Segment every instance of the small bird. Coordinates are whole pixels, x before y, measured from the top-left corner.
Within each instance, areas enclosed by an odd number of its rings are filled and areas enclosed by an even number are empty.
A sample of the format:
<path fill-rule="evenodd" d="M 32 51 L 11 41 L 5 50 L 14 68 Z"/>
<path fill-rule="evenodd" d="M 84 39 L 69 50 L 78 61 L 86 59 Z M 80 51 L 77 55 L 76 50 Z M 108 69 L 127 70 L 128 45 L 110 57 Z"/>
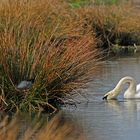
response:
<path fill-rule="evenodd" d="M 17 86 L 17 89 L 22 90 L 26 90 L 31 88 L 33 83 L 34 83 L 34 79 L 30 79 L 28 80 L 24 80 L 20 82 Z"/>

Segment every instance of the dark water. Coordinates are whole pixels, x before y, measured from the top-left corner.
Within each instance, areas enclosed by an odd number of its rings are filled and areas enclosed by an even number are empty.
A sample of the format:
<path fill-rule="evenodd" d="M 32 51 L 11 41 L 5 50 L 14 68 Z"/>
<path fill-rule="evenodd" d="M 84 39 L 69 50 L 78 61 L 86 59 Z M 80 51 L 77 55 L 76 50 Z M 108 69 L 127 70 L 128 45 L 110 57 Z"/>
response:
<path fill-rule="evenodd" d="M 140 140 L 140 100 L 124 100 L 122 95 L 118 96 L 118 100 L 110 101 L 103 101 L 102 98 L 103 94 L 110 90 L 116 85 L 120 78 L 121 78 L 128 75 L 134 77 L 137 83 L 140 83 L 140 56 L 135 56 L 131 57 L 130 55 L 129 57 L 125 56 L 127 57 L 122 57 L 114 59 L 111 59 L 105 62 L 103 68 L 101 75 L 96 77 L 92 83 L 91 82 L 90 86 L 87 91 L 89 100 L 87 104 L 83 99 L 82 103 L 77 105 L 77 108 L 65 108 L 63 109 L 71 113 L 75 117 L 76 117 L 79 122 L 83 127 L 85 135 L 87 136 L 88 140 L 132 140 L 132 139 L 136 140 Z M 128 87 L 124 87 L 123 92 Z M 99 83 L 97 84 L 95 86 L 95 83 Z"/>

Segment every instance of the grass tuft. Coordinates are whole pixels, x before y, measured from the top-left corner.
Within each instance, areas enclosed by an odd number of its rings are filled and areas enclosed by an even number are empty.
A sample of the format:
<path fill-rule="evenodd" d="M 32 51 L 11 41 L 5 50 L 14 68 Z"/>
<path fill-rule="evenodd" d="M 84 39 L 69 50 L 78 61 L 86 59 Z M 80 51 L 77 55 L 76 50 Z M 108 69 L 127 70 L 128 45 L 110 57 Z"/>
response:
<path fill-rule="evenodd" d="M 84 86 L 90 79 L 93 73 L 97 72 L 96 68 L 99 58 L 99 52 L 95 48 L 96 44 L 96 40 L 92 33 L 83 27 L 83 19 L 77 14 L 64 2 L 55 0 L 27 1 L 21 1 L 15 0 L 2 3 L 0 10 L 0 19 L 1 23 L 0 28 L 0 90 L 1 93 L 0 104 L 2 110 L 11 111 L 19 110 L 33 112 L 45 110 L 45 111 L 52 110 L 54 111 L 60 107 L 60 105 L 64 104 L 67 99 L 72 98 L 73 94 L 77 94 L 77 90 Z M 22 80 L 34 79 L 33 86 L 28 90 L 21 90 L 17 89 L 17 86 Z"/>
<path fill-rule="evenodd" d="M 98 42 L 98 46 L 102 48 L 111 48 L 113 44 L 116 44 L 124 46 L 132 45 L 133 47 L 134 43 L 136 44 L 140 44 L 139 34 L 140 28 L 140 17 L 139 19 L 140 14 L 139 9 L 130 3 L 125 4 L 113 5 L 103 5 L 84 7 L 80 8 L 77 10 L 81 17 L 85 19 L 85 25 L 89 27 L 95 32 L 96 36 L 99 40 Z"/>

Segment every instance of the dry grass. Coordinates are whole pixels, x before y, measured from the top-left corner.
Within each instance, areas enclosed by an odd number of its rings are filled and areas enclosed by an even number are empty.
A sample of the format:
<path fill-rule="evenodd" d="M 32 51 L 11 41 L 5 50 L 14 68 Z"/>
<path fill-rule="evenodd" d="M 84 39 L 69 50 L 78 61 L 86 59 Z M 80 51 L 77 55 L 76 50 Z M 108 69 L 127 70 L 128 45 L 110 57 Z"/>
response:
<path fill-rule="evenodd" d="M 52 109 L 54 110 L 59 107 L 60 104 L 64 104 L 66 99 L 71 99 L 73 94 L 78 93 L 77 90 L 85 85 L 89 81 L 93 74 L 97 72 L 96 68 L 98 63 L 99 57 L 99 53 L 95 48 L 96 44 L 96 40 L 93 34 L 83 27 L 83 19 L 71 9 L 67 5 L 65 2 L 54 0 L 40 0 L 42 1 L 34 0 L 36 1 L 13 0 L 5 3 L 1 3 L 0 14 L 0 75 L 0 90 L 1 94 L 0 99 L 0 104 L 1 110 L 6 110 L 11 111 L 15 110 L 30 111 L 38 111 Z M 36 79 L 31 89 L 25 91 L 21 91 L 17 89 L 17 84 L 23 80 L 32 79 Z"/>
<path fill-rule="evenodd" d="M 43 122 L 43 127 L 40 123 L 40 122 L 37 123 L 32 126 L 29 125 L 24 128 L 26 124 L 21 124 L 19 118 L 15 116 L 12 120 L 8 121 L 8 117 L 6 117 L 0 121 L 0 139 L 2 140 L 6 139 L 4 140 L 32 140 L 30 139 L 37 140 L 84 140 L 86 139 L 80 127 L 78 124 L 74 124 L 74 122 L 66 120 L 65 121 L 62 115 L 63 114 L 57 114 L 54 118 L 49 121 Z"/>
<path fill-rule="evenodd" d="M 128 4 L 112 5 L 111 6 L 103 5 L 87 7 L 79 9 L 78 8 L 79 15 L 80 13 L 83 19 L 84 17 L 87 26 L 90 26 L 94 31 L 99 39 L 100 46 L 105 47 L 105 48 L 109 46 L 109 48 L 112 44 L 117 43 L 121 45 L 133 45 L 134 43 L 139 44 L 140 42 L 139 38 L 138 38 L 140 30 L 140 10 L 134 6 L 129 3 Z"/>

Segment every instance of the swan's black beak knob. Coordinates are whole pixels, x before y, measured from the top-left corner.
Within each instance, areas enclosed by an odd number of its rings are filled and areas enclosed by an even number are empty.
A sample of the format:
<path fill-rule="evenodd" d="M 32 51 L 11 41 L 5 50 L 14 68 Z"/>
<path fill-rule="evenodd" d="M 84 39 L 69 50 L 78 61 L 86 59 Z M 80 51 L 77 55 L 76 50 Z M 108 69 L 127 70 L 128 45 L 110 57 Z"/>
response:
<path fill-rule="evenodd" d="M 106 95 L 101 99 L 106 100 L 107 100 L 107 96 L 109 95 Z"/>

